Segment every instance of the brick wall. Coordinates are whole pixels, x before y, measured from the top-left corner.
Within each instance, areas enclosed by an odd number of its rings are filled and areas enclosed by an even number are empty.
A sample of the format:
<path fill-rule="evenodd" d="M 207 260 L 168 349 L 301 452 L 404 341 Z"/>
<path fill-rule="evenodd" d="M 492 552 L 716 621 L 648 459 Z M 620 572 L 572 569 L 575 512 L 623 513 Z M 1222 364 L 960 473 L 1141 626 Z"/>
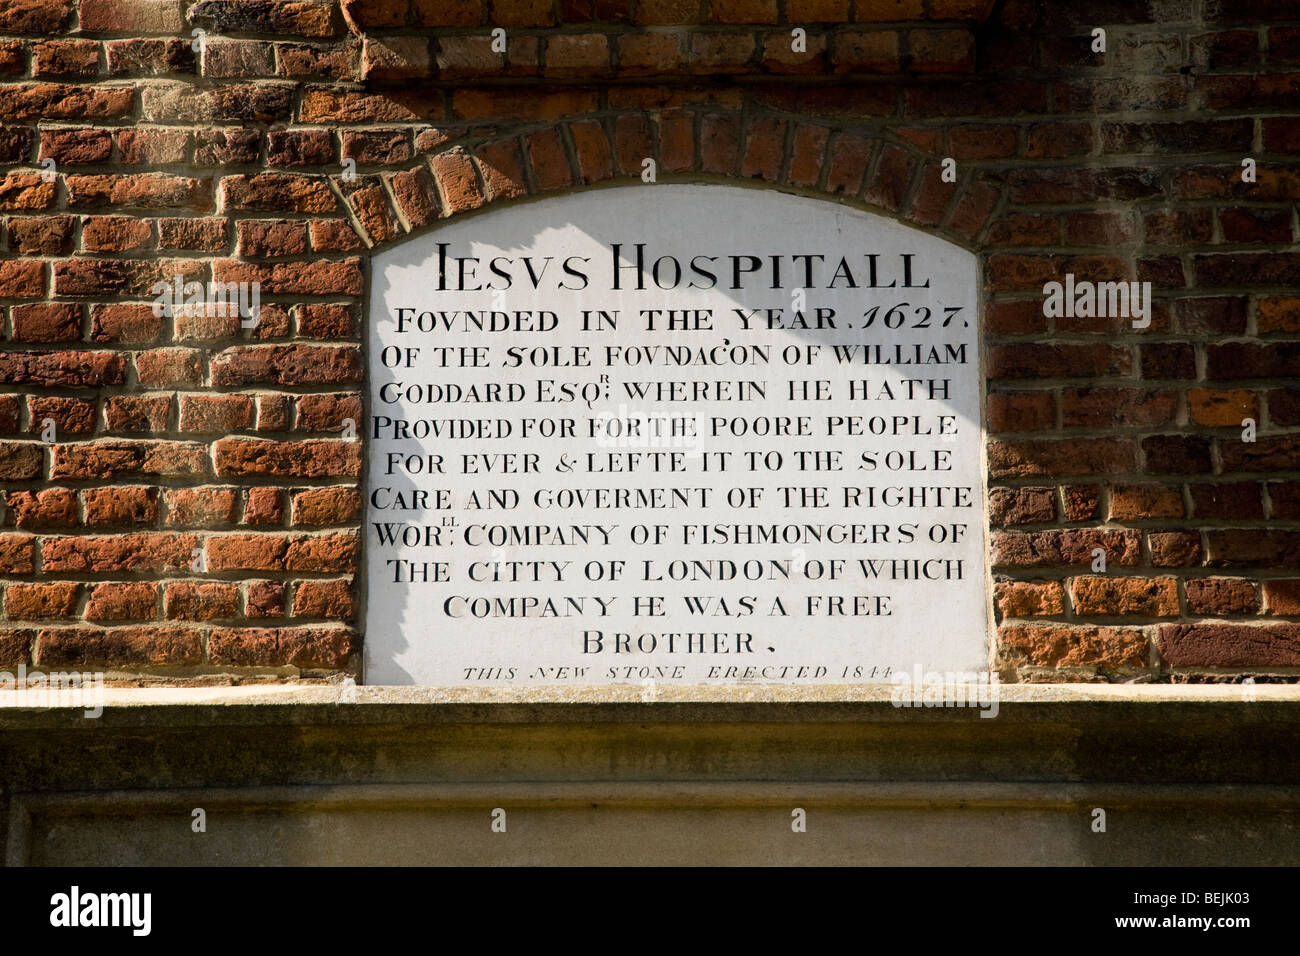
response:
<path fill-rule="evenodd" d="M 991 560 L 1004 680 L 1193 680 L 1294 675 L 1300 661 L 1300 272 L 1295 201 L 1300 197 L 1300 1 L 1282 0 L 379 0 L 338 3 L 200 0 L 8 0 L 0 5 L 0 312 L 0 473 L 5 503 L 0 538 L 0 666 L 94 666 L 136 680 L 219 681 L 334 675 L 357 669 L 362 445 L 341 435 L 344 419 L 361 420 L 363 302 L 369 251 L 481 206 L 618 179 L 639 183 L 644 157 L 655 157 L 660 181 L 752 181 L 884 212 L 973 249 L 983 260 Z M 1127 320 L 1045 318 L 1041 286 L 1070 272 L 1082 279 L 1152 281 L 1157 301 L 1150 329 L 1134 330 Z M 236 318 L 154 317 L 149 288 L 172 278 L 261 283 L 262 322 L 249 331 Z M 957 182 L 940 177 L 944 157 L 957 160 Z M 492 28 L 505 28 L 506 53 L 493 52 Z M 1091 51 L 1096 27 L 1106 29 L 1106 53 Z M 1256 181 L 1242 181 L 1244 157 L 1256 160 Z M 1242 441 L 1245 418 L 1257 422 L 1257 441 Z M 806 50 L 792 51 L 792 28 L 805 31 Z"/>

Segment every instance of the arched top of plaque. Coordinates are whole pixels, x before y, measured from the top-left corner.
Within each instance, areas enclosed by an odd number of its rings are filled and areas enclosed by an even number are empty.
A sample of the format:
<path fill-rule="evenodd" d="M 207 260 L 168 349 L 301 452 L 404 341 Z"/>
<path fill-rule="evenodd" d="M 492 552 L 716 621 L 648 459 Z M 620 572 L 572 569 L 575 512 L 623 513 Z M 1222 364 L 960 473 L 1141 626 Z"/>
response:
<path fill-rule="evenodd" d="M 835 203 L 737 186 L 665 183 L 577 192 L 460 219 L 374 255 L 369 330 L 366 682 L 514 690 L 533 697 L 687 693 L 726 697 L 761 684 L 835 697 L 835 686 L 890 682 L 920 672 L 987 673 L 989 654 L 976 257 L 956 245 L 886 218 Z"/>

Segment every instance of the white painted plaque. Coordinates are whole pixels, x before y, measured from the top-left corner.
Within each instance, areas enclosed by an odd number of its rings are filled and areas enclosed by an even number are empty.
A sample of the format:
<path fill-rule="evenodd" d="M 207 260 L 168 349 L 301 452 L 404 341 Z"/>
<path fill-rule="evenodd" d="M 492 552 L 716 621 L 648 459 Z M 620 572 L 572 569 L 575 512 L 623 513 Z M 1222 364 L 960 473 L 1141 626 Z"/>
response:
<path fill-rule="evenodd" d="M 569 195 L 462 219 L 375 256 L 368 352 L 365 678 L 367 683 L 490 686 L 647 684 L 884 683 L 899 671 L 987 671 L 987 624 L 975 256 L 956 246 L 883 218 L 820 200 L 731 186 L 650 184 Z"/>

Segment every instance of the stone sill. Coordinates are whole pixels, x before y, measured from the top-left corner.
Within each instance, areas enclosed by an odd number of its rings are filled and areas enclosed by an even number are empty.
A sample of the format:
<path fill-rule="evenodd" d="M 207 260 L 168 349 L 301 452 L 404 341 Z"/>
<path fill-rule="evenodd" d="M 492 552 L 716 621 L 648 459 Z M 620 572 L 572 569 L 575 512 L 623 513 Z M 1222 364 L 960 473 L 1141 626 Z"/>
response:
<path fill-rule="evenodd" d="M 896 707 L 891 701 L 894 685 L 859 685 L 716 687 L 658 687 L 654 702 L 644 701 L 639 686 L 591 688 L 541 687 L 499 689 L 357 686 L 355 700 L 342 703 L 338 685 L 263 685 L 192 688 L 104 688 L 102 718 L 85 718 L 83 706 L 20 708 L 16 690 L 0 691 L 0 731 L 107 726 L 159 727 L 212 725 L 622 723 L 864 722 L 868 723 L 971 722 L 976 724 L 1066 722 L 1076 726 L 1134 720 L 1259 722 L 1300 721 L 1300 711 L 1287 706 L 1300 703 L 1300 684 L 1255 684 L 1253 701 L 1245 700 L 1240 684 L 1175 685 L 1161 684 L 1026 684 L 998 686 L 998 715 L 982 720 L 980 707 Z M 988 689 L 971 687 L 972 696 Z"/>

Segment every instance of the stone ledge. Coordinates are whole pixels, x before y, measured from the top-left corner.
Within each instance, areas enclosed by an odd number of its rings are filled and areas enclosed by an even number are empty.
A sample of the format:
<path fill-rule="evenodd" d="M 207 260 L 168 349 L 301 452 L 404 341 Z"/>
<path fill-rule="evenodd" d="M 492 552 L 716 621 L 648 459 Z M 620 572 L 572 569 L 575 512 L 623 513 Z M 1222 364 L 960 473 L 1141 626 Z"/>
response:
<path fill-rule="evenodd" d="M 1300 703 L 1300 684 L 1260 684 L 1253 687 L 1255 701 L 1244 700 L 1242 685 L 1068 684 L 998 685 L 997 716 L 984 720 L 979 707 L 899 707 L 891 702 L 894 685 L 784 686 L 721 687 L 699 686 L 657 688 L 654 702 L 643 700 L 640 686 L 579 689 L 552 686 L 511 689 L 357 686 L 355 701 L 342 702 L 338 684 L 228 686 L 200 688 L 104 688 L 102 718 L 86 718 L 81 705 L 22 710 L 15 702 L 17 691 L 0 691 L 0 732 L 55 727 L 71 730 L 81 726 L 192 727 L 207 725 L 493 724 L 593 722 L 714 723 L 755 722 L 992 723 L 1065 722 L 1081 726 L 1155 717 L 1178 721 L 1225 721 L 1236 725 L 1300 718 L 1291 706 Z M 968 688 L 971 697 L 989 692 L 986 686 Z"/>

